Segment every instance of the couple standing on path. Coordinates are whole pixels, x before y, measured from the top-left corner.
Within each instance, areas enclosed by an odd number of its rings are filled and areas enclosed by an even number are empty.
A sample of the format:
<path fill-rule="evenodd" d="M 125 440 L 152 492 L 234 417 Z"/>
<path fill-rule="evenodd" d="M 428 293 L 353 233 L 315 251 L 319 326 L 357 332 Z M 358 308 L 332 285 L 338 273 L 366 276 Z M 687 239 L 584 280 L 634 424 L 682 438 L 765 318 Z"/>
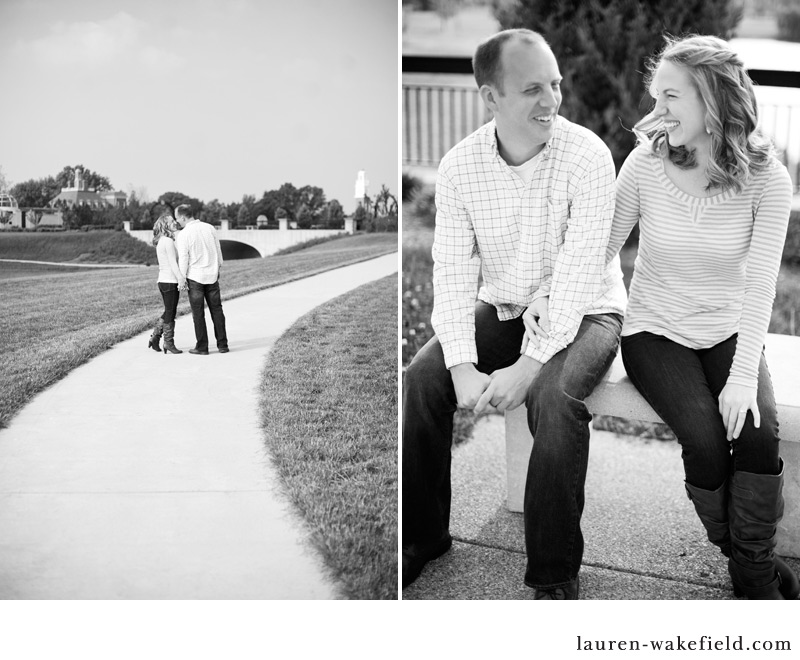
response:
<path fill-rule="evenodd" d="M 149 340 L 148 347 L 160 352 L 159 341 L 163 333 L 164 340 L 163 353 L 181 354 L 174 344 L 175 319 L 180 292 L 187 289 L 192 313 L 197 344 L 188 353 L 208 356 L 208 336 L 205 318 L 204 300 L 208 305 L 213 324 L 218 349 L 220 353 L 229 353 L 224 314 L 222 308 L 219 281 L 219 275 L 223 260 L 219 241 L 214 227 L 191 216 L 190 205 L 182 204 L 175 209 L 175 215 L 168 213 L 161 215 L 154 225 L 153 231 L 159 266 L 158 286 L 164 303 L 164 312 L 158 320 Z"/>
<path fill-rule="evenodd" d="M 405 373 L 403 399 L 403 587 L 417 579 L 426 564 L 450 550 L 450 476 L 453 415 L 457 408 L 502 412 L 525 404 L 533 443 L 523 500 L 527 562 L 524 580 L 539 600 L 577 599 L 584 541 L 580 525 L 588 460 L 591 415 L 584 402 L 612 363 L 621 339 L 624 365 L 634 385 L 674 432 L 682 448 L 686 491 L 712 543 L 725 555 L 736 595 L 754 599 L 796 599 L 800 593 L 798 578 L 774 551 L 776 527 L 783 513 L 783 473 L 774 396 L 763 352 L 791 205 L 792 181 L 757 128 L 758 112 L 751 82 L 738 55 L 720 38 L 696 36 L 673 40 L 651 61 L 646 83 L 655 107 L 633 129 L 639 141 L 616 178 L 610 151 L 595 134 L 558 116 L 561 98 L 559 65 L 544 37 L 528 29 L 500 31 L 477 47 L 472 66 L 482 99 L 495 118 L 453 148 L 440 163 L 436 187 L 433 337 L 417 354 Z M 617 254 L 637 220 L 640 224 L 639 250 L 628 302 Z"/>

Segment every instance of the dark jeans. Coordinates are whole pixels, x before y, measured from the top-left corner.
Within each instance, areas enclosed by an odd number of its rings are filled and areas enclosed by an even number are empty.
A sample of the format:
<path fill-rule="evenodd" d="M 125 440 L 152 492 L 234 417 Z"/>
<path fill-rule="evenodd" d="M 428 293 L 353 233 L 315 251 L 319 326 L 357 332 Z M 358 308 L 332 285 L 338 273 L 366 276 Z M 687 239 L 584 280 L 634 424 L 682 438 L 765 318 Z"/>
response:
<path fill-rule="evenodd" d="M 752 412 L 748 412 L 744 426 L 738 439 L 729 444 L 718 406 L 718 398 L 728 379 L 736 347 L 736 335 L 708 349 L 696 350 L 682 346 L 662 336 L 643 332 L 622 338 L 622 355 L 627 374 L 638 390 L 676 435 L 681 446 L 686 479 L 689 484 L 707 490 L 717 490 L 734 470 L 761 474 L 778 474 L 780 470 L 778 425 L 775 400 L 770 376 L 763 353 L 759 364 L 757 403 L 761 418 L 760 428 L 755 428 Z"/>
<path fill-rule="evenodd" d="M 209 311 L 212 319 L 216 341 L 218 348 L 228 348 L 228 341 L 226 333 L 225 320 L 222 308 L 219 281 L 209 284 L 203 284 L 187 278 L 189 300 L 192 312 L 196 339 L 196 349 L 206 351 L 208 350 L 208 336 L 205 318 L 204 301 L 208 304 Z"/>
<path fill-rule="evenodd" d="M 544 365 L 529 388 L 526 399 L 529 425 L 535 439 L 528 469 L 524 508 L 525 531 L 528 562 L 525 581 L 529 586 L 547 587 L 565 585 L 578 574 L 583 552 L 583 538 L 580 528 L 588 454 L 590 414 L 583 402 L 613 361 L 618 346 L 621 318 L 614 314 L 585 316 L 574 341 Z M 416 355 L 405 373 L 403 399 L 403 547 L 425 547 L 435 543 L 448 533 L 451 497 L 450 473 L 453 418 L 457 403 L 450 372 L 445 366 L 441 346 L 437 337 L 433 337 Z M 478 301 L 475 310 L 476 339 L 480 371 L 487 373 L 512 365 L 518 358 L 524 332 L 522 318 L 500 322 L 493 306 Z"/>
<path fill-rule="evenodd" d="M 164 304 L 164 311 L 161 318 L 165 324 L 175 321 L 180 292 L 176 283 L 169 283 L 159 282 L 158 285 Z"/>

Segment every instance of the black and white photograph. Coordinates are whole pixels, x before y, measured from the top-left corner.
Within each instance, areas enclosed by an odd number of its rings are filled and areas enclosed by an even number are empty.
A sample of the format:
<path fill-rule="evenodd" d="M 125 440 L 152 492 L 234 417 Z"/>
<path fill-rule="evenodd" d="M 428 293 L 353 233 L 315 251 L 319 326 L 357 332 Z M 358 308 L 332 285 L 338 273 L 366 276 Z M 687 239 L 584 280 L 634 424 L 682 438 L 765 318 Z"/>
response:
<path fill-rule="evenodd" d="M 796 600 L 800 594 L 800 450 L 800 269 L 800 3 L 775 0 L 553 2 L 528 0 L 474 2 L 409 0 L 402 5 L 402 433 L 401 490 L 402 598 L 406 600 Z M 576 650 L 610 650 L 585 637 Z"/>
<path fill-rule="evenodd" d="M 398 6 L 393 0 L 300 0 L 284 3 L 249 0 L 4 0 L 0 5 L 0 76 L 4 82 L 0 164 L 0 594 L 3 601 L 398 600 L 397 560 L 398 94 Z"/>

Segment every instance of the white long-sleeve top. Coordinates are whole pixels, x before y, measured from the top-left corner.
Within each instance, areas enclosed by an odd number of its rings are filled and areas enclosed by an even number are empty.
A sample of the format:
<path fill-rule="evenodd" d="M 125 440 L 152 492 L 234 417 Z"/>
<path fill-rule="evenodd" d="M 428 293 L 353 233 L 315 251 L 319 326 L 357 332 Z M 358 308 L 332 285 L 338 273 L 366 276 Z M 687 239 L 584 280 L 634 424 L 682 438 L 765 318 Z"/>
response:
<path fill-rule="evenodd" d="M 203 284 L 212 284 L 217 281 L 223 260 L 219 240 L 213 225 L 194 219 L 187 222 L 183 229 L 179 234 L 176 242 L 177 246 L 179 267 L 182 274 L 187 278 Z"/>
<path fill-rule="evenodd" d="M 159 239 L 157 246 L 157 256 L 159 268 L 158 282 L 167 283 L 179 283 L 178 276 L 179 272 L 178 256 L 175 241 L 168 237 L 162 235 Z"/>
<path fill-rule="evenodd" d="M 433 250 L 434 266 L 434 307 L 431 321 L 443 348 L 446 366 L 478 361 L 475 339 L 474 308 L 476 297 L 496 307 L 501 321 L 516 318 L 537 298 L 549 295 L 550 338 L 541 341 L 538 348 L 531 343 L 524 354 L 544 363 L 573 341 L 584 314 L 624 313 L 626 296 L 618 259 L 606 266 L 605 253 L 614 211 L 614 166 L 609 150 L 601 140 L 590 131 L 558 116 L 553 136 L 545 146 L 530 181 L 524 181 L 499 155 L 494 120 L 486 124 L 450 150 L 439 166 L 436 188 L 436 224 Z M 482 272 L 483 285 L 478 292 L 478 279 Z"/>
<path fill-rule="evenodd" d="M 652 154 L 648 145 L 640 145 L 628 157 L 619 172 L 615 215 L 607 256 L 615 256 L 638 219 L 640 223 L 640 238 L 622 336 L 646 331 L 666 337 L 681 345 L 696 349 L 710 348 L 738 332 L 737 345 L 728 383 L 757 387 L 758 365 L 768 328 L 791 206 L 792 184 L 786 168 L 773 158 L 766 168 L 751 178 L 740 194 L 730 189 L 713 196 L 701 198 L 683 192 L 668 178 L 662 159 Z"/>

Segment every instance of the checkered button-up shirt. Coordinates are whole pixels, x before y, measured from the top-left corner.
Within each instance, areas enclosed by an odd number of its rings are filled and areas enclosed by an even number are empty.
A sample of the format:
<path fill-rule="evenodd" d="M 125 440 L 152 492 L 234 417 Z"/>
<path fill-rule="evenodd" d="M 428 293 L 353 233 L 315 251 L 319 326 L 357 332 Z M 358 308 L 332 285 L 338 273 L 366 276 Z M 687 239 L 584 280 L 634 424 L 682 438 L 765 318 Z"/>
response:
<path fill-rule="evenodd" d="M 448 368 L 464 362 L 478 363 L 475 341 L 474 308 L 476 297 L 496 307 L 500 320 L 517 319 L 536 298 L 549 295 L 550 336 L 537 347 L 530 344 L 524 353 L 543 364 L 573 341 L 584 314 L 624 313 L 626 298 L 618 257 L 606 266 L 605 255 L 614 212 L 614 166 L 608 147 L 592 132 L 558 116 L 553 136 L 543 149 L 542 159 L 528 184 L 514 173 L 499 154 L 494 121 L 489 122 L 450 150 L 439 166 L 436 189 L 436 226 L 433 250 L 434 266 L 434 305 L 432 323 L 441 343 Z M 478 279 L 482 270 L 483 284 L 478 292 Z"/>
<path fill-rule="evenodd" d="M 193 219 L 178 233 L 176 244 L 178 255 L 179 269 L 186 278 L 205 284 L 213 284 L 219 278 L 219 271 L 223 261 L 220 244 L 214 227 L 210 224 Z"/>

